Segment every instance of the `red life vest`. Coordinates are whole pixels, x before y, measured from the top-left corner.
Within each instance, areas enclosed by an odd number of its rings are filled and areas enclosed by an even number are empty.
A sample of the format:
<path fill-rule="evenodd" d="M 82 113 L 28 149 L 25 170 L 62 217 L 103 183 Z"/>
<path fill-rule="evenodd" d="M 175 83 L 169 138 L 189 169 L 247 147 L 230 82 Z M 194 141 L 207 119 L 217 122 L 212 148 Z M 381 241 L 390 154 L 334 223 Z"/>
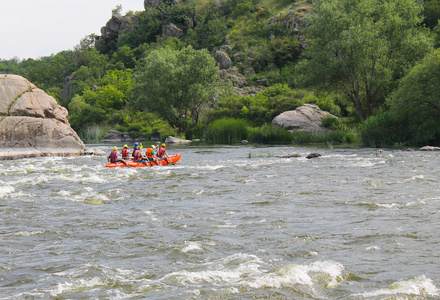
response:
<path fill-rule="evenodd" d="M 118 160 L 118 154 L 116 150 L 113 150 L 110 155 L 110 162 L 112 163 L 116 163 Z"/>
<path fill-rule="evenodd" d="M 142 160 L 142 153 L 140 149 L 137 149 L 133 154 L 133 156 L 134 160 L 138 161 Z"/>
<path fill-rule="evenodd" d="M 161 158 L 164 156 L 166 149 L 167 148 L 161 147 L 160 147 L 158 151 L 157 156 Z"/>
<path fill-rule="evenodd" d="M 128 159 L 129 155 L 127 147 L 126 149 L 125 147 L 122 151 L 122 158 L 124 159 Z"/>

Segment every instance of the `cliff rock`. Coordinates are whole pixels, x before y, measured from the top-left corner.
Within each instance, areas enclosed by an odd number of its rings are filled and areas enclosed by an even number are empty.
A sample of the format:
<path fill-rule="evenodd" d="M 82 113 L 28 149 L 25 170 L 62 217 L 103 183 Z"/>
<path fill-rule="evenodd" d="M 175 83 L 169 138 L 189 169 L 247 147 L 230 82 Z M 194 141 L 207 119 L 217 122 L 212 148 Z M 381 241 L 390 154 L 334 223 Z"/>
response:
<path fill-rule="evenodd" d="M 178 38 L 182 36 L 183 35 L 183 31 L 174 24 L 172 24 L 172 23 L 168 25 L 163 27 L 162 31 L 162 35 L 165 37 L 174 37 Z"/>
<path fill-rule="evenodd" d="M 230 58 L 227 52 L 222 50 L 217 50 L 219 51 L 216 51 L 214 56 L 217 64 L 218 64 L 220 69 L 229 69 L 232 63 Z"/>
<path fill-rule="evenodd" d="M 0 159 L 8 159 L 24 157 L 51 155 L 80 155 L 84 148 L 84 144 L 76 133 L 71 127 L 67 119 L 68 112 L 65 108 L 58 105 L 56 100 L 21 76 L 0 74 Z"/>

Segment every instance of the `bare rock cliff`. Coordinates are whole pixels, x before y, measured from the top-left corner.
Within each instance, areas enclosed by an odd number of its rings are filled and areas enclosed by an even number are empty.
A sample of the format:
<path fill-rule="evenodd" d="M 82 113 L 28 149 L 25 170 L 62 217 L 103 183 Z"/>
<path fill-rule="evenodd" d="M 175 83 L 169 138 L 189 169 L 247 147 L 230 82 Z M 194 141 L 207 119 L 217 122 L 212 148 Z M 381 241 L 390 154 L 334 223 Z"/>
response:
<path fill-rule="evenodd" d="M 84 144 L 76 133 L 71 127 L 67 119 L 68 112 L 65 108 L 58 105 L 56 100 L 21 76 L 15 75 L 0 74 L 0 159 L 11 159 L 25 157 L 29 157 L 51 155 L 81 155 L 84 149 Z"/>

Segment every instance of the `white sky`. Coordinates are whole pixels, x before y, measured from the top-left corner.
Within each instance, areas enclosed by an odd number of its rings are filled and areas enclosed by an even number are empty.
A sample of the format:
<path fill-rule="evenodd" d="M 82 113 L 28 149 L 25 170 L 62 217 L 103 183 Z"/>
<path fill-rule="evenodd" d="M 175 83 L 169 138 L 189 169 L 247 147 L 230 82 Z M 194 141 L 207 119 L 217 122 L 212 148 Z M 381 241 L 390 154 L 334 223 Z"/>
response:
<path fill-rule="evenodd" d="M 128 11 L 144 11 L 143 0 L 0 0 L 0 59 L 10 59 L 16 57 L 22 59 L 49 56 L 64 50 L 72 50 L 84 37 L 93 33 L 101 35 L 100 30 L 111 17 L 112 11 L 118 4 L 122 5 L 122 16 Z"/>

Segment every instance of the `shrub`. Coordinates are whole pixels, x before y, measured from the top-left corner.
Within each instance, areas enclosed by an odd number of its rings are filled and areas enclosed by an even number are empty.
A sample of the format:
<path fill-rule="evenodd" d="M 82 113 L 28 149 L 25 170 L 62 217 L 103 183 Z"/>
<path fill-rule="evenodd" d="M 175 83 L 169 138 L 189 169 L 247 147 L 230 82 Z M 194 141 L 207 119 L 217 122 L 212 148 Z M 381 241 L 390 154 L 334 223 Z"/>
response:
<path fill-rule="evenodd" d="M 369 117 L 366 121 L 359 126 L 361 140 L 363 144 L 369 147 L 390 147 L 401 144 L 406 140 L 404 131 L 402 126 L 403 124 L 398 121 L 395 115 L 391 112 L 384 112 L 377 115 Z"/>
<path fill-rule="evenodd" d="M 293 139 L 293 134 L 288 131 L 284 129 L 277 127 L 273 127 L 268 124 L 257 128 L 249 128 L 249 140 L 256 143 L 273 144 L 278 143 L 282 144 L 291 143 Z"/>
<path fill-rule="evenodd" d="M 342 123 L 340 119 L 332 117 L 327 117 L 323 119 L 322 118 L 321 125 L 324 127 L 331 129 L 336 129 L 342 125 Z"/>
<path fill-rule="evenodd" d="M 211 143 L 220 144 L 233 144 L 241 141 L 247 138 L 248 134 L 247 125 L 247 121 L 240 119 L 228 119 L 219 119 L 208 125 L 205 134 L 206 141 Z"/>

